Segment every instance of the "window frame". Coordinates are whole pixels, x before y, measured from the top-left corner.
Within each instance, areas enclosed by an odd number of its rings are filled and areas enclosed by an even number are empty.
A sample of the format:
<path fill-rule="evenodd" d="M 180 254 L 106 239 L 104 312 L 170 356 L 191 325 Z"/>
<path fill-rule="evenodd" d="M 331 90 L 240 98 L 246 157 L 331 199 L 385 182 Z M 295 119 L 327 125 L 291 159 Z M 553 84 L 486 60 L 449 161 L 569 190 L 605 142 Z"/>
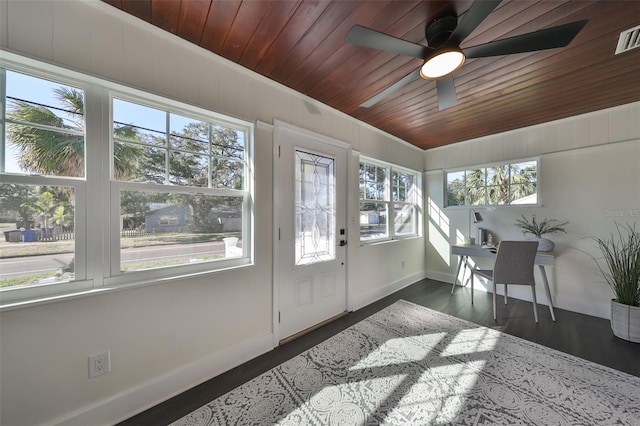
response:
<path fill-rule="evenodd" d="M 144 282 L 156 279 L 177 278 L 195 273 L 210 272 L 253 264 L 253 233 L 251 216 L 253 195 L 253 138 L 254 126 L 248 122 L 177 102 L 167 102 L 166 98 L 144 92 L 129 89 L 127 94 L 120 90 L 109 90 L 109 144 L 110 182 L 109 273 L 105 277 L 106 285 L 117 285 L 126 284 L 133 280 Z M 245 132 L 244 179 L 242 190 L 210 187 L 200 187 L 166 184 L 124 181 L 115 179 L 113 157 L 114 153 L 113 120 L 113 99 L 122 100 L 180 115 L 208 122 L 210 124 L 222 125 Z M 119 223 L 120 217 L 120 193 L 124 190 L 181 194 L 203 194 L 213 196 L 234 196 L 243 195 L 242 212 L 243 253 L 241 257 L 190 264 L 182 264 L 161 268 L 131 271 L 120 271 L 120 256 L 121 252 Z"/>
<path fill-rule="evenodd" d="M 88 274 L 86 259 L 87 243 L 85 238 L 74 238 L 74 280 L 63 280 L 53 283 L 35 284 L 23 287 L 10 287 L 3 289 L 0 293 L 0 307 L 6 303 L 10 303 L 27 300 L 54 296 L 66 293 L 93 289 L 95 282 Z M 63 178 L 46 176 L 9 174 L 1 173 L 2 183 L 47 186 L 64 186 L 74 188 L 74 193 L 76 208 L 74 212 L 74 232 L 78 233 L 80 229 L 86 236 L 86 213 L 84 209 L 77 208 L 81 202 L 87 203 L 86 186 L 84 179 L 74 178 Z"/>
<path fill-rule="evenodd" d="M 88 108 L 87 95 L 93 88 L 93 82 L 89 79 L 80 79 L 77 73 L 69 72 L 60 68 L 1 50 L 0 65 L 0 98 L 4 100 L 6 96 L 6 70 L 24 74 L 33 77 L 75 87 L 84 91 L 85 99 L 85 129 L 84 138 L 85 160 L 84 158 L 85 171 L 82 177 L 72 176 L 56 176 L 27 173 L 14 173 L 5 171 L 6 139 L 6 125 L 8 120 L 6 116 L 6 104 L 1 108 L 0 117 L 0 137 L 2 141 L 0 145 L 0 181 L 4 184 L 16 184 L 40 186 L 64 186 L 73 188 L 75 200 L 74 219 L 74 232 L 81 232 L 86 235 L 87 214 L 85 208 L 77 208 L 87 204 L 87 193 L 88 143 L 89 125 L 86 112 Z M 5 305 L 11 306 L 15 305 L 20 306 L 26 302 L 54 297 L 58 295 L 90 290 L 95 288 L 95 280 L 89 273 L 87 265 L 87 241 L 83 238 L 74 238 L 74 280 L 63 280 L 52 283 L 34 284 L 29 286 L 0 289 L 0 312 Z"/>
<path fill-rule="evenodd" d="M 387 171 L 385 178 L 383 199 L 370 199 L 361 197 L 360 184 L 360 172 L 358 172 L 358 199 L 359 213 L 363 203 L 378 204 L 385 204 L 387 208 L 387 215 L 386 219 L 387 235 L 363 239 L 360 233 L 360 245 L 366 245 L 389 241 L 394 241 L 413 238 L 420 237 L 422 231 L 421 224 L 422 208 L 421 204 L 422 182 L 422 174 L 416 171 L 390 163 L 364 156 L 359 156 L 358 169 L 359 171 L 362 164 L 367 165 L 385 168 Z M 413 225 L 416 232 L 408 233 L 396 233 L 395 224 L 396 213 L 394 208 L 396 204 L 413 206 L 414 212 Z M 395 172 L 413 176 L 413 189 L 408 189 L 412 194 L 413 201 L 404 201 L 394 200 L 393 189 L 393 176 Z"/>
<path fill-rule="evenodd" d="M 0 149 L 0 178 L 3 183 L 61 186 L 73 187 L 75 196 L 75 280 L 0 289 L 0 311 L 27 305 L 112 290 L 177 280 L 193 275 L 213 273 L 254 264 L 254 145 L 255 123 L 112 82 L 1 50 L 0 68 L 18 72 L 62 84 L 67 84 L 85 91 L 85 172 L 83 177 L 48 176 L 4 172 L 6 144 L 5 109 L 0 112 L 0 135 L 2 142 Z M 174 113 L 204 120 L 210 123 L 243 131 L 245 139 L 242 163 L 244 167 L 243 186 L 241 190 L 221 188 L 205 188 L 118 181 L 114 180 L 113 153 L 113 95 L 120 99 L 161 107 Z M 242 256 L 225 259 L 136 271 L 119 272 L 120 232 L 120 191 L 127 189 L 173 193 L 195 193 L 216 196 L 242 196 Z M 88 238 L 90 216 L 96 225 L 91 231 L 99 234 L 100 238 Z M 4 74 L 0 86 L 0 96 L 6 97 Z M 117 260 L 117 269 L 112 268 Z"/>
<path fill-rule="evenodd" d="M 457 168 L 447 169 L 443 169 L 443 202 L 444 208 L 453 209 L 464 209 L 482 207 L 500 208 L 507 207 L 541 206 L 541 182 L 542 180 L 540 172 L 541 159 L 538 157 L 529 157 L 525 158 L 493 163 L 487 163 Z M 482 169 L 495 168 L 505 166 L 510 170 L 512 165 L 531 162 L 536 162 L 536 178 L 535 182 L 537 195 L 535 203 L 514 203 L 510 202 L 503 204 L 488 204 L 485 194 L 485 202 L 480 204 L 467 204 L 465 199 L 465 204 L 449 204 L 449 190 L 448 175 L 452 173 L 465 172 L 471 172 Z M 492 186 L 487 184 L 487 177 L 485 171 L 484 185 L 477 187 L 486 189 Z M 508 183 L 509 190 L 513 186 L 518 184 Z M 509 191 L 508 196 L 512 193 Z"/>

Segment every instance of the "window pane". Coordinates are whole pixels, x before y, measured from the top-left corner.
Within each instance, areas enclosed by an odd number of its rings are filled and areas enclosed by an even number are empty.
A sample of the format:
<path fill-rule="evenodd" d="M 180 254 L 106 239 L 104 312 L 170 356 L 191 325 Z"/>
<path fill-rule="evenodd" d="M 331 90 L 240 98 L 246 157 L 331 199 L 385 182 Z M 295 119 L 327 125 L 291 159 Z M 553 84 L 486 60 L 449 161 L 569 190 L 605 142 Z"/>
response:
<path fill-rule="evenodd" d="M 122 143 L 116 142 L 114 145 L 114 168 L 115 178 L 119 180 L 135 182 L 147 182 L 161 184 L 165 184 L 166 172 L 166 156 L 167 150 L 156 147 Z"/>
<path fill-rule="evenodd" d="M 409 174 L 398 172 L 393 172 L 392 183 L 392 189 L 393 201 L 411 202 L 411 190 L 413 186 L 413 182 L 414 176 Z"/>
<path fill-rule="evenodd" d="M 196 187 L 208 187 L 208 156 L 172 151 L 170 155 L 170 167 L 169 182 L 174 185 L 178 185 Z"/>
<path fill-rule="evenodd" d="M 226 127 L 178 114 L 168 112 L 125 101 L 113 99 L 114 116 L 126 121 L 114 121 L 114 135 L 116 155 L 114 159 L 115 179 L 138 182 L 149 182 L 182 186 L 221 188 L 243 190 L 244 184 L 246 131 Z M 165 130 L 169 126 L 170 131 L 169 140 L 167 145 Z M 167 156 L 170 162 L 168 168 L 166 162 Z"/>
<path fill-rule="evenodd" d="M 0 288 L 67 282 L 74 279 L 74 264 L 75 244 L 74 223 L 75 201 L 73 188 L 58 186 L 43 186 L 12 184 L 0 184 L 1 227 L 5 241 L 0 242 Z"/>
<path fill-rule="evenodd" d="M 465 176 L 465 172 L 463 171 L 460 171 L 456 172 L 451 172 L 447 173 L 447 184 L 453 184 L 455 183 L 461 186 L 465 185 L 464 184 Z"/>
<path fill-rule="evenodd" d="M 510 165 L 511 169 L 510 184 L 520 184 L 533 183 L 537 181 L 537 166 L 535 161 L 530 162 L 526 162 Z"/>
<path fill-rule="evenodd" d="M 486 183 L 487 174 L 489 169 L 479 168 L 481 169 L 469 170 L 465 172 L 465 187 L 484 187 Z"/>
<path fill-rule="evenodd" d="M 240 161 L 228 159 L 228 160 L 217 158 L 211 158 L 211 186 L 214 188 L 224 188 L 240 190 L 244 189 L 244 163 Z"/>
<path fill-rule="evenodd" d="M 509 202 L 512 204 L 537 204 L 537 190 L 535 184 L 527 184 L 525 185 L 512 185 L 510 188 L 510 197 Z"/>
<path fill-rule="evenodd" d="M 125 139 L 151 145 L 163 146 L 167 146 L 166 135 L 166 130 L 167 112 L 150 107 L 114 98 L 113 101 L 113 124 L 114 138 Z"/>
<path fill-rule="evenodd" d="M 486 197 L 487 193 L 487 189 L 483 186 L 481 187 L 474 187 L 466 189 L 465 194 L 465 200 L 464 205 L 483 205 L 488 203 Z"/>
<path fill-rule="evenodd" d="M 369 240 L 388 237 L 389 236 L 387 223 L 388 212 L 386 203 L 360 203 L 360 240 Z"/>
<path fill-rule="evenodd" d="M 170 114 L 170 130 L 171 134 L 170 141 L 171 148 L 183 150 L 198 153 L 209 154 L 209 127 L 208 123 L 198 120 L 175 114 Z"/>
<path fill-rule="evenodd" d="M 243 226 L 242 211 L 243 197 L 213 196 L 198 194 L 156 193 L 136 191 L 122 191 L 120 199 L 121 209 L 121 234 L 120 241 L 121 271 L 142 270 L 243 256 L 242 245 Z"/>
<path fill-rule="evenodd" d="M 386 182 L 388 171 L 385 167 L 365 163 L 361 163 L 360 174 L 360 189 L 363 194 L 365 199 L 378 200 L 385 200 L 387 197 Z"/>
<path fill-rule="evenodd" d="M 460 171 L 456 172 L 447 173 L 446 179 L 447 183 L 447 206 L 464 205 L 466 192 L 465 185 L 465 171 Z"/>
<path fill-rule="evenodd" d="M 417 233 L 415 209 L 414 205 L 410 204 L 394 204 L 394 227 L 396 235 L 412 235 Z"/>
<path fill-rule="evenodd" d="M 367 190 L 367 183 L 366 174 L 367 166 L 364 162 L 360 162 L 359 167 L 359 187 L 360 199 L 364 199 L 367 198 L 368 191 Z"/>
<path fill-rule="evenodd" d="M 508 189 L 506 185 L 502 185 L 498 186 L 487 186 L 487 195 L 488 197 L 487 204 L 492 205 L 503 205 L 508 204 Z"/>
<path fill-rule="evenodd" d="M 84 91 L 78 88 L 51 81 L 6 70 L 6 97 L 3 101 L 6 106 L 6 130 L 4 171 L 15 173 L 30 173 L 54 176 L 62 176 L 83 177 L 85 152 Z"/>
<path fill-rule="evenodd" d="M 212 135 L 211 140 L 212 147 L 211 150 L 213 155 L 240 159 L 244 159 L 245 154 L 246 136 L 244 132 L 234 129 L 228 128 L 218 125 L 211 125 L 211 131 Z"/>

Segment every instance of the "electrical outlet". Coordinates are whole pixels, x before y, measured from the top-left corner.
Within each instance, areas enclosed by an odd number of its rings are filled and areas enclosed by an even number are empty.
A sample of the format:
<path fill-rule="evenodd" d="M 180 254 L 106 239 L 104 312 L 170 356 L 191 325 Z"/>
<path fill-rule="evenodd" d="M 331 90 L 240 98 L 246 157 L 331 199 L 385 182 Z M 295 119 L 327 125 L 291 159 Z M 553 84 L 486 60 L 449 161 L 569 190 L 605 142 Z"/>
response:
<path fill-rule="evenodd" d="M 107 373 L 111 371 L 110 360 L 110 352 L 108 351 L 100 354 L 89 356 L 89 378 L 93 378 Z"/>

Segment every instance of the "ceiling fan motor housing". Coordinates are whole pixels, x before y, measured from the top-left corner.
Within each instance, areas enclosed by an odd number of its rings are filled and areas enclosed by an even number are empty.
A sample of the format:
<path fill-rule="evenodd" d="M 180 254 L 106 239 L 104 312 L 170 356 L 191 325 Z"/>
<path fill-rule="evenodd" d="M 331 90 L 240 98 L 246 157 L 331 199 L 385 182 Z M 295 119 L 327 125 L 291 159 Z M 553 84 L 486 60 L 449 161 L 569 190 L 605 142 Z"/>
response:
<path fill-rule="evenodd" d="M 445 15 L 435 19 L 430 23 L 427 26 L 425 30 L 425 36 L 428 46 L 437 49 L 445 46 L 451 35 L 457 26 L 457 17 L 453 15 Z"/>

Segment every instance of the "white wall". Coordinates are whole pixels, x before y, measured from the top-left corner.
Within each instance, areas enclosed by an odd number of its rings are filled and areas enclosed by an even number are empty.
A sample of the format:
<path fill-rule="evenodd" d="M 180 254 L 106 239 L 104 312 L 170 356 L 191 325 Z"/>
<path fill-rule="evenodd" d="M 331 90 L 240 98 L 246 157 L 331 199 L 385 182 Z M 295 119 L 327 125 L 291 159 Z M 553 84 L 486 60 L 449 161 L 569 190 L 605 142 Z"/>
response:
<path fill-rule="evenodd" d="M 0 1 L 0 48 L 215 111 L 260 123 L 256 128 L 255 266 L 162 284 L 6 311 L 0 313 L 0 425 L 32 425 L 57 423 L 87 425 L 109 424 L 129 416 L 272 348 L 272 265 L 272 165 L 273 139 L 270 123 L 277 119 L 345 141 L 364 155 L 423 171 L 422 151 L 177 38 L 99 1 Z M 425 276 L 423 238 L 363 247 L 358 246 L 357 162 L 351 166 L 350 205 L 357 219 L 351 221 L 349 251 L 350 307 L 355 309 Z M 87 379 L 87 356 L 111 350 L 112 373 L 92 379 Z"/>
<path fill-rule="evenodd" d="M 529 215 L 535 213 L 537 218 L 547 217 L 570 222 L 567 227 L 568 235 L 556 234 L 548 237 L 556 242 L 556 264 L 550 276 L 552 298 L 558 307 L 609 319 L 611 292 L 597 272 L 594 262 L 584 251 L 597 257 L 599 253 L 590 237 L 606 237 L 615 231 L 615 223 L 640 225 L 640 102 L 522 129 L 425 151 L 426 187 L 427 209 L 432 214 L 427 220 L 427 270 L 430 277 L 452 282 L 458 258 L 449 255 L 449 245 L 456 242 L 457 237 L 467 235 L 469 208 L 443 208 L 443 170 L 482 164 L 534 157 L 539 157 L 540 195 L 541 206 L 509 206 L 479 209 L 485 221 L 480 226 L 493 232 L 500 240 L 525 238 L 513 223 L 522 214 Z M 525 288 L 509 288 L 509 294 L 530 301 L 530 291 Z M 539 300 L 546 304 L 546 298 L 537 276 Z"/>

